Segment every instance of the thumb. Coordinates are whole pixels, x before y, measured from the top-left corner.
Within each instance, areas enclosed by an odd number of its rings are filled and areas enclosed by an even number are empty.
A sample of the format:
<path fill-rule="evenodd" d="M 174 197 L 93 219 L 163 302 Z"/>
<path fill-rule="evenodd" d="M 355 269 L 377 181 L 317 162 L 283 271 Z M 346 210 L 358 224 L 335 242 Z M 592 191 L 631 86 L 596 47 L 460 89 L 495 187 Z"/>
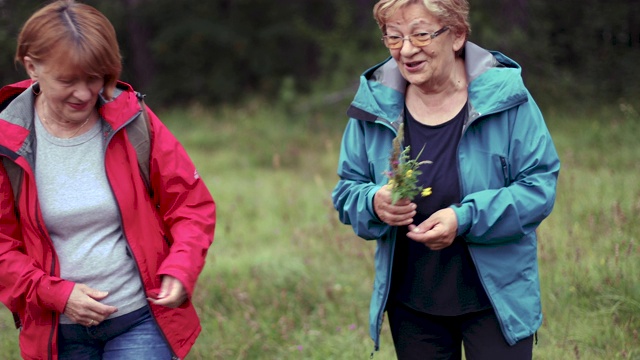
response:
<path fill-rule="evenodd" d="M 171 290 L 172 285 L 170 280 L 171 279 L 165 276 L 162 281 L 160 291 L 158 297 L 158 299 L 164 298 L 164 297 L 168 296 Z"/>
<path fill-rule="evenodd" d="M 433 219 L 430 217 L 417 226 L 414 226 L 410 225 L 409 227 L 409 231 L 417 233 L 423 233 L 427 232 L 431 230 L 437 225 L 437 221 Z"/>
<path fill-rule="evenodd" d="M 108 293 L 107 291 L 103 291 L 94 289 L 89 289 L 86 293 L 88 296 L 95 300 L 101 300 L 107 297 Z"/>

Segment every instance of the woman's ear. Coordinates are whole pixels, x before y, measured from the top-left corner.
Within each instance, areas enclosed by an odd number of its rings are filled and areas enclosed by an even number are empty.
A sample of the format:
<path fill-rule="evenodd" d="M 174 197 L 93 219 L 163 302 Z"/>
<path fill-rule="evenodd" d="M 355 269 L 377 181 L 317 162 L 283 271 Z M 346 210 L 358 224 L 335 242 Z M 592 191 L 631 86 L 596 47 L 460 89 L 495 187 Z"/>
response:
<path fill-rule="evenodd" d="M 461 33 L 456 32 L 455 34 L 454 32 L 454 37 L 453 48 L 454 52 L 458 53 L 465 43 L 466 39 L 466 34 L 459 32 Z"/>
<path fill-rule="evenodd" d="M 33 82 L 38 81 L 38 67 L 34 60 L 28 56 L 23 57 L 23 63 L 27 73 Z"/>

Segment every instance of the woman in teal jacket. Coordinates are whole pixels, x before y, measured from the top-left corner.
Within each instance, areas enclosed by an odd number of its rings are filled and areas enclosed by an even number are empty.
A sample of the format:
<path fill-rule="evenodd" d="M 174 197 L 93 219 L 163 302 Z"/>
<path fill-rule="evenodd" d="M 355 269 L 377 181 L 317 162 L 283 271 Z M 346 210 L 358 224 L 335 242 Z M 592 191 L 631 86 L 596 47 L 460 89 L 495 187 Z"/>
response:
<path fill-rule="evenodd" d="M 434 253 L 458 242 L 463 243 L 477 272 L 479 304 L 486 293 L 487 305 L 496 316 L 500 334 L 508 348 L 525 339 L 531 339 L 542 322 L 537 256 L 536 228 L 550 213 L 554 205 L 557 179 L 560 163 L 540 110 L 523 84 L 519 65 L 500 53 L 487 51 L 468 41 L 468 4 L 464 1 L 444 1 L 444 15 L 436 16 L 420 1 L 381 0 L 373 10 L 384 36 L 385 44 L 390 50 L 392 57 L 361 75 L 359 88 L 347 113 L 350 118 L 343 137 L 338 168 L 339 180 L 332 194 L 333 202 L 342 222 L 352 226 L 357 235 L 368 240 L 377 239 L 376 270 L 370 310 L 370 333 L 377 351 L 384 312 L 389 309 L 392 274 L 397 241 L 422 243 Z M 432 132 L 449 123 L 451 118 L 433 122 L 429 114 L 437 114 L 440 109 L 429 108 L 429 97 L 438 91 L 430 92 L 438 75 L 445 79 L 444 84 L 462 84 L 461 101 L 451 101 L 453 118 L 461 117 L 460 136 L 453 148 L 455 159 L 451 165 L 457 173 L 458 199 L 425 216 L 425 222 L 413 223 L 420 210 L 416 199 L 406 199 L 394 205 L 390 205 L 387 172 L 394 138 L 401 125 L 414 117 Z M 392 324 L 392 334 L 397 348 L 407 343 L 400 342 Z M 445 6 L 452 3 L 467 10 L 461 12 Z M 423 164 L 421 170 L 427 174 L 431 168 Z M 445 233 L 435 236 L 427 233 L 441 230 Z M 460 97 L 454 94 L 440 104 Z M 419 39 L 425 32 L 429 40 Z M 467 357 L 473 349 L 467 348 Z M 414 99 L 422 100 L 417 106 Z"/>

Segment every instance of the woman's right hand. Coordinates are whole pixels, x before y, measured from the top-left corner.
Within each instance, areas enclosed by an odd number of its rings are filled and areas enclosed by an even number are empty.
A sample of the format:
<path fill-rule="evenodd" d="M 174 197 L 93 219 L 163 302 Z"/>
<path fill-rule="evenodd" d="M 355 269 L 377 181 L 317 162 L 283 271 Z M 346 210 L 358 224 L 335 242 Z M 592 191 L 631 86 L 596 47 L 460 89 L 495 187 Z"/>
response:
<path fill-rule="evenodd" d="M 416 214 L 415 210 L 417 206 L 408 199 L 400 199 L 392 206 L 392 200 L 390 185 L 385 185 L 378 190 L 374 196 L 373 202 L 374 210 L 379 219 L 385 223 L 392 226 L 405 226 L 413 223 L 413 218 Z"/>
<path fill-rule="evenodd" d="M 83 284 L 75 284 L 64 310 L 64 314 L 76 323 L 85 326 L 94 326 L 99 324 L 109 316 L 118 311 L 117 307 L 106 305 L 99 302 L 103 299 L 108 295 L 108 292 L 93 289 Z"/>

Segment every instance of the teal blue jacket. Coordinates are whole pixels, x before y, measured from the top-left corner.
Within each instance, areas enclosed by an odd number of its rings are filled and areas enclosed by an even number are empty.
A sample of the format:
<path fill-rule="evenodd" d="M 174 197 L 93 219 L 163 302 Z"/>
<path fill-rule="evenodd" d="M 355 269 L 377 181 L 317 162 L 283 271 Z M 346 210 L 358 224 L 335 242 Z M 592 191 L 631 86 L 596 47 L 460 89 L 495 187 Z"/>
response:
<path fill-rule="evenodd" d="M 467 41 L 465 48 L 465 60 L 469 87 L 469 112 L 457 150 L 461 196 L 460 203 L 451 206 L 457 216 L 458 234 L 466 240 L 481 281 L 497 314 L 506 341 L 511 345 L 537 331 L 542 322 L 537 253 L 536 227 L 551 213 L 555 200 L 556 186 L 560 165 L 558 156 L 540 110 L 523 84 L 520 66 L 502 54 L 485 50 Z M 390 287 L 393 254 L 397 228 L 383 223 L 376 215 L 373 208 L 373 196 L 388 180 L 383 172 L 388 169 L 392 143 L 403 117 L 406 82 L 402 77 L 394 60 L 390 58 L 361 75 L 358 91 L 347 113 L 350 118 L 344 132 L 338 167 L 339 180 L 331 196 L 342 223 L 351 225 L 357 235 L 367 240 L 377 240 L 374 285 L 370 309 L 370 333 L 377 351 L 384 312 Z"/>

